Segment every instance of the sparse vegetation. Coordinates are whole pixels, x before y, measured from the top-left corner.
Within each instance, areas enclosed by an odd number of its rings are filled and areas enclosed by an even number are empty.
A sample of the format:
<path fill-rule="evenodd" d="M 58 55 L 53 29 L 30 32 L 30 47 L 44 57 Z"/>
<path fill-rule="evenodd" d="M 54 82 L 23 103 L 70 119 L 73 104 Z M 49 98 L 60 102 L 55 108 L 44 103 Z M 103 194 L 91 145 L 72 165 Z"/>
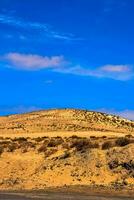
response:
<path fill-rule="evenodd" d="M 52 186 L 61 186 L 70 184 L 97 185 L 95 184 L 107 185 L 113 182 L 117 185 L 127 182 L 129 186 L 129 181 L 134 185 L 134 143 L 133 131 L 134 129 L 134 123 L 126 120 L 123 120 L 119 117 L 103 114 L 105 113 L 99 113 L 69 109 L 66 110 L 44 111 L 19 116 L 10 116 L 2 121 L 0 125 L 1 136 L 6 136 L 17 137 L 13 139 L 9 137 L 0 137 L 0 170 L 0 187 L 4 188 L 6 186 L 14 189 L 19 188 L 26 188 L 27 186 L 35 188 L 42 188 Z M 117 138 L 122 135 L 124 137 Z M 64 131 L 70 131 L 67 133 Z M 60 135 L 57 138 L 56 135 Z"/>
<path fill-rule="evenodd" d="M 15 143 L 10 143 L 7 148 L 7 152 L 14 152 L 17 148 L 17 144 Z"/>
<path fill-rule="evenodd" d="M 120 162 L 116 159 L 117 160 L 114 160 L 108 163 L 109 168 L 112 170 L 118 168 L 119 166 L 127 170 L 128 171 L 132 172 L 134 169 L 134 161 L 131 160 L 127 162 L 123 162 L 119 163 Z"/>
<path fill-rule="evenodd" d="M 43 138 L 45 137 L 37 137 L 39 138 L 35 138 L 33 139 L 37 142 L 45 141 L 43 140 L 47 138 L 48 137 Z"/>
<path fill-rule="evenodd" d="M 75 139 L 71 141 L 71 145 L 70 146 L 71 148 L 75 147 L 77 150 L 78 151 L 86 150 L 88 148 L 99 148 L 99 144 L 96 142 L 91 142 L 91 140 L 84 138 L 77 138 L 79 139 Z"/>
<path fill-rule="evenodd" d="M 12 141 L 17 142 L 24 142 L 28 140 L 28 138 L 22 137 L 18 137 L 20 138 L 16 138 L 12 139 Z"/>
<path fill-rule="evenodd" d="M 43 144 L 38 148 L 38 152 L 41 153 L 46 151 L 47 150 L 47 146 L 44 144 Z"/>
<path fill-rule="evenodd" d="M 107 150 L 113 147 L 122 147 L 134 142 L 133 138 L 126 136 L 128 137 L 112 138 L 102 137 L 98 137 L 92 138 L 92 136 L 89 138 L 82 138 L 74 135 L 68 138 L 54 137 L 51 138 L 47 137 L 42 137 L 34 138 L 34 139 L 19 137 L 21 138 L 8 139 L 8 140 L 1 138 L 0 142 L 1 148 L 0 152 L 3 153 L 4 150 L 8 152 L 13 152 L 17 150 L 17 149 L 21 149 L 21 152 L 24 153 L 31 149 L 32 150 L 37 149 L 38 153 L 42 153 L 47 151 L 48 149 L 57 148 L 60 144 L 63 149 L 71 150 L 70 149 L 74 148 L 78 151 L 83 152 L 87 150 L 87 149 L 100 148 L 101 146 L 102 150 Z M 104 139 L 104 143 L 103 141 Z"/>
<path fill-rule="evenodd" d="M 2 154 L 4 150 L 3 146 L 0 146 L 0 156 Z"/>
<path fill-rule="evenodd" d="M 113 147 L 113 145 L 111 141 L 107 141 L 103 143 L 102 146 L 102 150 L 106 150 L 112 147 Z"/>
<path fill-rule="evenodd" d="M 46 150 L 44 155 L 46 156 L 44 157 L 48 157 L 57 152 L 57 148 L 50 148 L 52 149 L 48 149 Z"/>
<path fill-rule="evenodd" d="M 119 165 L 118 160 L 114 160 L 110 162 L 109 161 L 108 165 L 111 170 L 112 170 L 118 167 Z"/>
<path fill-rule="evenodd" d="M 116 146 L 122 147 L 127 145 L 131 143 L 131 140 L 127 138 L 123 137 L 119 138 L 115 141 Z"/>
<path fill-rule="evenodd" d="M 70 146 L 72 148 L 74 147 L 78 150 L 76 151 L 80 151 L 86 149 L 89 145 L 89 141 L 84 139 L 75 139 L 77 140 L 73 140 Z"/>
<path fill-rule="evenodd" d="M 69 109 L 60 109 L 62 110 L 55 109 L 57 110 L 40 111 L 42 112 L 31 113 L 27 114 L 27 118 L 25 115 L 21 115 L 21 118 L 17 122 L 14 117 L 15 116 L 5 117 L 5 118 L 2 122 L 0 129 L 3 133 L 13 132 L 17 131 L 19 133 L 29 133 L 34 130 L 34 132 L 39 131 L 37 132 L 52 131 L 92 131 L 90 130 L 96 131 L 98 130 L 103 132 L 110 131 L 116 132 L 121 132 L 121 131 L 129 133 L 134 130 L 134 122 L 120 118 L 121 117 L 105 114 L 106 113 L 92 112 L 83 110 Z M 96 136 L 91 136 L 91 140 L 92 138 Z"/>
<path fill-rule="evenodd" d="M 90 136 L 91 139 L 96 139 L 96 136 Z"/>
<path fill-rule="evenodd" d="M 48 143 L 48 147 L 55 147 L 63 143 L 63 139 L 61 137 L 57 137 L 55 138 L 51 138 L 49 142 Z"/>

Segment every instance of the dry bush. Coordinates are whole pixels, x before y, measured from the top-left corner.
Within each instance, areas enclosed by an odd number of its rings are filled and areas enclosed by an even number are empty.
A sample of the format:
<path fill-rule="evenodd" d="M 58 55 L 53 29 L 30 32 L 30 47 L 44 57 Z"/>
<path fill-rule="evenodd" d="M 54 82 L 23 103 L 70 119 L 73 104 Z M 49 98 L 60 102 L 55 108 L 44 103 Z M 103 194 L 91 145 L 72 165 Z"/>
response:
<path fill-rule="evenodd" d="M 57 152 L 57 149 L 55 148 L 51 149 L 47 149 L 45 152 L 45 157 L 48 157 Z"/>
<path fill-rule="evenodd" d="M 99 143 L 95 142 L 91 143 L 90 141 L 89 146 L 89 148 L 99 148 Z"/>
<path fill-rule="evenodd" d="M 0 146 L 2 146 L 6 148 L 6 146 L 7 148 L 10 143 L 10 141 L 4 140 L 6 141 L 1 141 L 0 144 Z"/>
<path fill-rule="evenodd" d="M 70 147 L 70 143 L 68 142 L 64 142 L 63 141 L 62 146 L 64 149 L 68 149 L 69 151 Z"/>
<path fill-rule="evenodd" d="M 35 148 L 35 144 L 29 141 L 25 141 L 20 143 L 19 144 L 18 148 L 25 149 L 26 152 L 29 148 Z"/>
<path fill-rule="evenodd" d="M 20 142 L 18 143 L 22 142 L 27 141 L 27 138 L 21 137 L 17 138 L 12 139 L 12 141 L 17 142 Z"/>
<path fill-rule="evenodd" d="M 39 138 L 35 138 L 33 139 L 37 142 L 41 142 L 49 138 L 47 137 L 37 137 Z"/>
<path fill-rule="evenodd" d="M 96 143 L 91 143 L 91 141 L 90 140 L 81 138 L 82 139 L 78 139 L 77 141 L 77 139 L 72 141 L 71 145 L 70 146 L 71 148 L 75 147 L 77 150 L 77 151 L 86 150 L 88 148 L 97 148 L 100 146 Z"/>
<path fill-rule="evenodd" d="M 102 136 L 102 139 L 106 139 L 108 137 L 106 136 Z"/>
<path fill-rule="evenodd" d="M 125 146 L 131 143 L 131 140 L 127 138 L 123 137 L 120 138 L 119 138 L 115 141 L 115 145 L 121 147 Z"/>
<path fill-rule="evenodd" d="M 55 147 L 63 143 L 65 141 L 60 137 L 54 137 L 56 138 L 51 138 L 47 146 L 50 147 Z"/>
<path fill-rule="evenodd" d="M 120 166 L 125 169 L 131 172 L 130 173 L 130 175 L 132 171 L 133 173 L 134 167 L 134 161 L 131 160 L 127 162 L 123 162 L 119 163 L 118 160 L 114 160 L 110 162 L 109 161 L 108 165 L 111 170 L 117 168 L 119 166 Z"/>
<path fill-rule="evenodd" d="M 108 141 L 107 141 L 103 143 L 102 146 L 102 150 L 105 150 L 110 148 L 114 146 L 113 145 L 112 142 Z"/>
<path fill-rule="evenodd" d="M 69 138 L 73 139 L 77 139 L 81 138 L 75 135 L 73 135 L 70 137 Z"/>
<path fill-rule="evenodd" d="M 130 160 L 129 162 L 125 162 L 121 163 L 121 166 L 127 170 L 131 171 L 131 173 L 134 169 L 134 161 Z"/>
<path fill-rule="evenodd" d="M 14 152 L 18 147 L 19 146 L 15 143 L 10 143 L 7 148 L 7 152 Z"/>
<path fill-rule="evenodd" d="M 38 153 L 41 153 L 46 151 L 47 150 L 47 146 L 44 144 L 42 144 L 38 149 Z"/>
<path fill-rule="evenodd" d="M 0 156 L 4 151 L 4 147 L 2 146 L 0 146 Z"/>
<path fill-rule="evenodd" d="M 28 148 L 26 147 L 25 147 L 21 149 L 21 152 L 24 153 L 28 152 Z"/>
<path fill-rule="evenodd" d="M 96 139 L 96 136 L 90 136 L 90 139 Z"/>
<path fill-rule="evenodd" d="M 119 165 L 119 164 L 118 160 L 112 160 L 114 161 L 110 161 L 108 164 L 109 168 L 112 170 L 118 167 Z"/>
<path fill-rule="evenodd" d="M 81 139 L 77 139 L 79 140 L 76 139 L 74 140 L 73 140 L 70 146 L 71 148 L 75 148 L 74 147 L 78 150 L 76 151 L 80 151 L 87 148 L 89 144 L 89 141 Z"/>
<path fill-rule="evenodd" d="M 80 137 L 71 139 L 69 137 L 69 142 L 68 140 L 62 145 L 67 148 L 67 149 L 75 147 L 77 150 L 78 151 L 82 151 L 87 149 L 88 148 L 99 148 L 99 144 L 96 142 L 90 142 L 92 141 L 86 138 L 81 138 Z"/>

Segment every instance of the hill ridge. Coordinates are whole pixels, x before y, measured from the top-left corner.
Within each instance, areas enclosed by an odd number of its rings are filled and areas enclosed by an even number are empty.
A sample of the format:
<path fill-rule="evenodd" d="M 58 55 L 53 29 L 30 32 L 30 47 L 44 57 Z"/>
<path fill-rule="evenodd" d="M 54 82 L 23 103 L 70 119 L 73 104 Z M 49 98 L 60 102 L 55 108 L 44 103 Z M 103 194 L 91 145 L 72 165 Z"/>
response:
<path fill-rule="evenodd" d="M 102 114 L 106 116 L 118 117 L 119 118 L 123 120 L 129 121 L 130 122 L 134 122 L 134 120 L 131 120 L 125 117 L 118 115 L 105 112 L 92 110 L 86 109 L 69 108 L 53 108 L 51 109 L 44 109 L 36 110 L 28 112 L 18 113 L 12 114 L 1 116 L 0 115 L 0 119 L 2 117 L 9 117 L 22 115 L 38 113 L 44 112 L 59 111 L 73 111 L 86 112 Z"/>
<path fill-rule="evenodd" d="M 74 109 L 66 108 L 64 109 L 53 109 L 36 111 L 22 114 L 18 114 L 6 116 L 0 118 L 0 128 L 1 132 L 7 131 L 9 132 L 13 132 L 17 131 L 17 133 L 28 132 L 36 132 L 57 131 L 89 131 L 93 130 L 97 131 L 113 131 L 122 132 L 127 131 L 129 132 L 134 131 L 134 121 L 129 120 L 118 116 L 105 113 L 101 112 L 92 111 L 81 109 Z"/>

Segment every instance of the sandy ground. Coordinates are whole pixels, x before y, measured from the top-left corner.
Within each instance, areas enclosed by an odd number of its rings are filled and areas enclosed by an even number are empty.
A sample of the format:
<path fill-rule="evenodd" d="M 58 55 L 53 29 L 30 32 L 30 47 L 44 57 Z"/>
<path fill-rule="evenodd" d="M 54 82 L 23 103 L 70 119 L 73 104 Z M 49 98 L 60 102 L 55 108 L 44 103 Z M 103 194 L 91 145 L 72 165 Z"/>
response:
<path fill-rule="evenodd" d="M 92 185 L 102 185 L 111 187 L 113 184 L 117 189 L 121 185 L 133 185 L 134 183 L 133 173 L 134 163 L 133 164 L 134 156 L 134 143 L 131 143 L 125 146 L 121 147 L 116 147 L 108 148 L 103 150 L 101 147 L 103 138 L 99 139 L 98 138 L 90 140 L 91 139 L 75 138 L 67 138 L 61 141 L 63 143 L 56 143 L 62 138 L 46 138 L 40 141 L 40 142 L 35 139 L 29 139 L 25 141 L 18 139 L 17 141 L 11 140 L 10 141 L 2 140 L 1 145 L 6 145 L 3 152 L 0 157 L 0 190 L 30 190 L 43 189 L 47 187 L 60 187 L 74 185 L 83 185 L 87 186 Z M 98 144 L 101 146 L 86 146 L 88 140 L 92 142 L 92 144 Z M 75 144 L 75 146 L 67 146 L 70 144 Z M 117 139 L 111 139 L 110 141 L 113 142 Z M 105 142 L 109 141 L 106 137 Z M 21 145 L 19 148 L 16 144 Z M 52 141 L 54 142 L 54 146 L 52 145 Z M 14 150 L 11 148 L 15 146 Z"/>
<path fill-rule="evenodd" d="M 5 133 L 0 133 L 0 137 L 6 138 L 7 137 L 11 138 L 20 137 L 27 137 L 34 138 L 47 136 L 45 137 L 58 137 L 56 136 L 65 137 L 70 137 L 74 135 L 76 136 L 83 137 L 87 137 L 87 138 L 91 136 L 100 137 L 104 136 L 111 137 L 122 137 L 126 135 L 128 133 L 124 134 L 126 133 L 119 133 L 107 131 L 108 132 L 94 131 L 75 131 L 77 132 L 73 131 L 54 131 L 50 132 L 45 132 L 29 133 L 23 133 L 19 134 L 15 133 L 7 133 L 9 134 Z"/>
<path fill-rule="evenodd" d="M 21 115 L 16 115 L 0 118 L 0 190 L 18 190 L 37 190 L 49 187 L 59 187 L 80 185 L 89 186 L 99 186 L 101 185 L 109 187 L 114 186 L 117 190 L 121 185 L 128 187 L 134 185 L 134 122 L 114 116 L 98 113 L 75 110 L 55 110 L 51 111 L 45 111 Z M 118 145 L 116 142 L 117 139 L 122 137 L 129 139 L 131 136 L 131 141 L 124 145 Z M 65 193 L 63 198 L 62 198 L 62 194 L 58 193 L 55 199 L 67 199 Z M 106 147 L 102 148 L 105 141 L 106 143 Z M 52 199 L 53 194 L 51 194 L 49 199 Z M 73 194 L 69 197 L 69 199 L 73 198 Z M 58 135 L 60 139 L 57 138 Z M 1 197 L 1 199 L 6 197 Z"/>

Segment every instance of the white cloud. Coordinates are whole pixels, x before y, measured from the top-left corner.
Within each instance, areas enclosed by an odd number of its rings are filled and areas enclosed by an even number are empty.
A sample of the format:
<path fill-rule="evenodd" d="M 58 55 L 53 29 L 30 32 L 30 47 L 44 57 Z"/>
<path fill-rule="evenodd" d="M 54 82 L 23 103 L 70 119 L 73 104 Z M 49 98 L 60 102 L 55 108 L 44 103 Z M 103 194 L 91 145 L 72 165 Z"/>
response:
<path fill-rule="evenodd" d="M 84 68 L 78 65 L 78 66 L 68 68 L 58 69 L 55 71 L 59 71 L 59 72 L 71 74 L 83 76 L 90 76 L 100 78 L 109 78 L 117 80 L 121 80 L 124 81 L 132 79 L 134 76 L 134 70 L 132 66 L 128 65 L 106 65 L 99 67 L 98 67 L 94 69 L 88 68 Z"/>
<path fill-rule="evenodd" d="M 112 72 L 112 73 L 115 72 L 126 72 L 130 71 L 130 66 L 126 65 L 106 65 L 100 68 L 101 71 Z"/>
<path fill-rule="evenodd" d="M 9 54 L 4 55 L 2 59 L 7 62 L 11 65 L 11 67 L 19 69 L 30 70 L 38 70 L 46 68 L 54 68 L 61 67 L 65 62 L 64 57 L 62 56 L 54 56 L 50 57 L 46 56 L 42 56 L 29 54 L 11 53 L 7 53 Z"/>
<path fill-rule="evenodd" d="M 129 65 L 106 65 L 94 68 L 85 67 L 87 68 L 82 67 L 79 65 L 73 66 L 73 63 L 72 63 L 68 61 L 62 56 L 52 56 L 50 57 L 46 56 L 42 56 L 34 54 L 25 54 L 17 53 L 10 52 L 12 53 L 8 53 L 3 56 L 1 56 L 0 60 L 4 62 L 5 63 L 5 67 L 7 66 L 11 68 L 21 69 L 26 70 L 32 70 L 49 69 L 55 72 L 60 73 L 71 74 L 81 76 L 86 76 L 100 78 L 108 78 L 116 80 L 125 81 L 132 79 L 134 76 L 134 70 L 133 66 Z"/>

